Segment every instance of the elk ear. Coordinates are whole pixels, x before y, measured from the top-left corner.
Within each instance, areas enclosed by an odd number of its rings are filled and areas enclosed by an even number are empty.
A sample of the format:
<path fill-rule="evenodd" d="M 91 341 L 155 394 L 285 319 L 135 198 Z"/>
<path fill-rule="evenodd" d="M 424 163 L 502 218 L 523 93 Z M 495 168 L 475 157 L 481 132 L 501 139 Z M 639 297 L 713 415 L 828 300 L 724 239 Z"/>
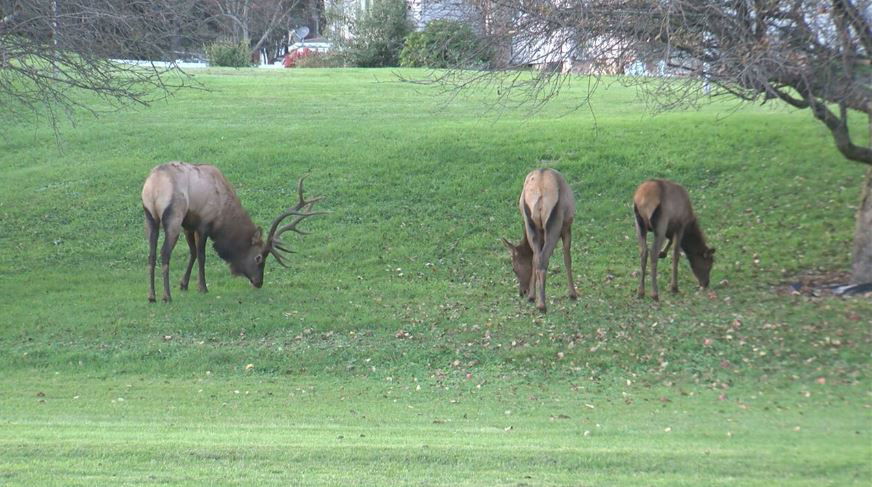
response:
<path fill-rule="evenodd" d="M 262 228 L 258 226 L 255 232 L 252 236 L 251 242 L 252 246 L 256 245 L 260 242 L 262 241 Z"/>
<path fill-rule="evenodd" d="M 706 252 L 706 257 L 711 258 L 715 253 L 716 248 L 709 248 Z"/>
<path fill-rule="evenodd" d="M 504 238 L 501 239 L 501 240 L 504 245 L 511 251 L 514 253 L 515 251 L 516 250 L 514 245 L 506 239 Z"/>

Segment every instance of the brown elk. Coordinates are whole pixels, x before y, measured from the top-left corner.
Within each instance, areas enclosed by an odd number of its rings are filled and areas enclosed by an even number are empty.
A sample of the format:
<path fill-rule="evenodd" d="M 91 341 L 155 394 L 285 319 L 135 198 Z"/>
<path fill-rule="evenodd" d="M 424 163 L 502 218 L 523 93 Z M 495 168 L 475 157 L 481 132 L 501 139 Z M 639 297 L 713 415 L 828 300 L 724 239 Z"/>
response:
<path fill-rule="evenodd" d="M 524 236 L 517 246 L 503 238 L 503 242 L 511 252 L 513 269 L 518 279 L 520 296 L 526 295 L 529 300 L 535 300 L 537 308 L 542 311 L 546 311 L 545 293 L 545 284 L 548 262 L 558 240 L 562 238 L 564 262 L 568 280 L 568 293 L 570 298 L 577 299 L 577 293 L 573 280 L 570 249 L 571 245 L 571 227 L 575 212 L 575 205 L 572 190 L 560 173 L 552 169 L 538 169 L 529 173 L 526 177 L 519 201 L 519 208 L 524 221 Z"/>
<path fill-rule="evenodd" d="M 678 293 L 677 276 L 679 253 L 683 250 L 700 285 L 704 288 L 709 285 L 710 275 L 714 260 L 715 249 L 707 247 L 705 239 L 692 208 L 687 191 L 679 184 L 666 180 L 650 180 L 642 183 L 636 190 L 633 198 L 636 227 L 639 246 L 641 271 L 638 296 L 644 298 L 646 265 L 649 254 L 647 243 L 647 232 L 654 232 L 654 241 L 650 250 L 652 298 L 659 301 L 659 294 L 657 282 L 657 266 L 658 258 L 665 258 L 672 243 L 677 242 L 673 248 L 672 272 L 670 289 L 674 293 Z M 661 250 L 666 239 L 670 242 Z"/>
<path fill-rule="evenodd" d="M 141 196 L 145 214 L 145 226 L 149 244 L 149 302 L 155 302 L 154 274 L 159 226 L 164 228 L 164 240 L 161 255 L 165 302 L 171 301 L 169 281 L 169 264 L 172 251 L 183 229 L 191 252 L 185 273 L 180 283 L 180 290 L 186 290 L 194 262 L 198 262 L 198 288 L 200 292 L 207 292 L 205 277 L 205 250 L 207 239 L 211 238 L 218 256 L 228 263 L 232 274 L 246 277 L 256 289 L 262 286 L 265 261 L 271 253 L 280 265 L 287 267 L 280 252 L 291 252 L 279 238 L 284 232 L 291 231 L 306 234 L 296 226 L 306 218 L 326 212 L 311 212 L 313 205 L 321 198 L 303 199 L 303 178 L 298 181 L 298 203 L 284 211 L 273 221 L 266 239 L 262 239 L 262 229 L 254 224 L 240 202 L 232 186 L 218 169 L 212 165 L 172 162 L 154 167 L 144 184 Z M 280 227 L 283 220 L 290 216 L 295 216 L 290 222 Z"/>

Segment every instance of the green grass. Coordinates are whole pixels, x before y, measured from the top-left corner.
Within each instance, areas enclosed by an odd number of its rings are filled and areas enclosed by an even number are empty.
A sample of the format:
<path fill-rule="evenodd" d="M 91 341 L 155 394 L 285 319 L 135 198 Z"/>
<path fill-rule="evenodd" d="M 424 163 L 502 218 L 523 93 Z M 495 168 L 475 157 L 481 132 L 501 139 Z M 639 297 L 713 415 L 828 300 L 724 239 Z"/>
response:
<path fill-rule="evenodd" d="M 12 377 L 37 381 L 12 399 L 4 399 L 3 435 L 0 439 L 5 481 L 28 485 L 91 485 L 108 483 L 398 485 L 730 485 L 845 485 L 869 479 L 867 425 L 841 394 L 853 392 L 835 387 L 806 399 L 798 390 L 783 398 L 759 392 L 718 400 L 719 391 L 680 392 L 664 388 L 638 391 L 628 385 L 617 397 L 603 389 L 574 385 L 502 383 L 482 386 L 439 387 L 430 380 L 351 383 L 331 379 L 267 378 L 240 377 L 229 381 L 206 377 L 166 381 L 137 376 L 83 382 L 52 373 L 39 376 Z"/>
<path fill-rule="evenodd" d="M 774 106 L 740 108 L 727 101 L 696 111 L 648 117 L 632 91 L 613 84 L 597 92 L 590 111 L 572 111 L 585 91 L 580 81 L 539 112 L 510 108 L 489 111 L 490 95 L 481 92 L 446 105 L 433 89 L 400 82 L 387 70 L 215 70 L 195 73 L 208 91 L 188 91 L 149 109 L 112 113 L 64 128 L 59 144 L 45 125 L 6 125 L 0 141 L 0 482 L 12 485 L 136 483 L 543 485 L 859 484 L 870 477 L 870 300 L 781 296 L 772 290 L 803 272 L 847 269 L 862 166 L 842 160 L 826 130 L 807 113 Z M 293 199 L 295 179 L 308 172 L 307 193 L 324 195 L 330 215 L 307 222 L 311 235 L 293 240 L 292 270 L 268 263 L 263 290 L 231 276 L 212 250 L 207 250 L 208 295 L 175 290 L 173 304 L 148 304 L 140 187 L 150 168 L 171 159 L 219 165 L 256 222 L 264 226 Z M 660 306 L 634 297 L 638 259 L 629 199 L 636 184 L 649 177 L 669 177 L 687 186 L 710 243 L 718 248 L 711 293 L 697 291 L 686 263 L 681 263 L 679 296 L 664 293 Z M 567 300 L 559 250 L 550 263 L 547 316 L 520 300 L 501 237 L 520 237 L 517 198 L 525 173 L 541 165 L 559 168 L 576 191 L 573 255 L 580 300 Z M 182 241 L 173 258 L 172 281 L 178 283 L 187 252 Z"/>

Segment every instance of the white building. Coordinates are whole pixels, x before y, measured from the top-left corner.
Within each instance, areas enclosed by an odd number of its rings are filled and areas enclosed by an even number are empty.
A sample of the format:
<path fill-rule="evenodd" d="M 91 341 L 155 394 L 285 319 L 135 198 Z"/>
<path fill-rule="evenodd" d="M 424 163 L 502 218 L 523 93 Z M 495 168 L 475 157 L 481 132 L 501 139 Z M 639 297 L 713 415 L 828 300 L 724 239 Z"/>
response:
<path fill-rule="evenodd" d="M 423 29 L 430 21 L 444 19 L 463 21 L 468 20 L 472 20 L 477 13 L 473 7 L 468 2 L 461 0 L 407 0 L 410 17 L 418 30 Z"/>
<path fill-rule="evenodd" d="M 472 20 L 476 14 L 474 7 L 469 2 L 462 0 L 406 0 L 409 16 L 418 31 L 422 29 L 431 21 L 439 19 L 466 20 Z M 338 14 L 339 19 L 353 19 L 359 12 L 367 10 L 371 7 L 375 0 L 325 0 L 326 8 Z M 349 30 L 348 23 L 340 20 L 329 26 L 328 30 L 332 31 L 345 39 L 351 35 Z"/>
<path fill-rule="evenodd" d="M 514 25 L 525 25 L 524 31 L 518 31 L 510 25 L 503 26 L 515 30 L 510 47 L 507 43 L 502 62 L 515 66 L 524 65 L 563 72 L 646 75 L 661 74 L 668 70 L 661 60 L 641 60 L 639 54 L 611 38 L 597 38 L 587 49 L 579 44 L 575 32 L 569 28 L 557 30 L 538 28 L 513 15 L 508 22 Z M 410 18 L 419 31 L 430 22 L 439 19 L 448 19 L 468 22 L 476 31 L 488 30 L 488 22 L 493 20 L 494 11 L 488 12 L 490 8 L 499 8 L 499 4 L 492 4 L 488 2 L 464 0 L 405 0 Z M 327 8 L 340 13 L 340 18 L 352 19 L 361 12 L 371 7 L 376 0 L 325 0 Z M 337 22 L 328 28 L 340 37 L 347 38 L 351 35 L 348 23 Z M 542 36 L 541 32 L 551 32 L 549 37 Z"/>

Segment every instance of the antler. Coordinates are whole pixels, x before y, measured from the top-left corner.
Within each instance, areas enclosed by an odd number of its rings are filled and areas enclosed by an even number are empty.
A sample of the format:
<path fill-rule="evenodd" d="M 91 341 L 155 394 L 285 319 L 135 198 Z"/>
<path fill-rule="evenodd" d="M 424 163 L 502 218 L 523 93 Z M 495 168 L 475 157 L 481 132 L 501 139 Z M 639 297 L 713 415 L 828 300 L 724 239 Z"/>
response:
<path fill-rule="evenodd" d="M 299 179 L 298 186 L 298 191 L 299 199 L 296 205 L 287 209 L 274 220 L 270 228 L 267 239 L 267 243 L 270 252 L 283 267 L 287 267 L 279 251 L 290 253 L 295 253 L 286 247 L 287 244 L 278 239 L 282 234 L 288 231 L 293 231 L 297 233 L 305 235 L 309 233 L 298 229 L 297 225 L 305 219 L 311 216 L 319 215 L 329 213 L 325 211 L 311 211 L 314 204 L 322 199 L 322 197 L 317 197 L 307 200 L 303 196 L 303 182 L 306 176 Z M 291 215 L 295 217 L 286 225 L 279 227 L 283 220 Z"/>

